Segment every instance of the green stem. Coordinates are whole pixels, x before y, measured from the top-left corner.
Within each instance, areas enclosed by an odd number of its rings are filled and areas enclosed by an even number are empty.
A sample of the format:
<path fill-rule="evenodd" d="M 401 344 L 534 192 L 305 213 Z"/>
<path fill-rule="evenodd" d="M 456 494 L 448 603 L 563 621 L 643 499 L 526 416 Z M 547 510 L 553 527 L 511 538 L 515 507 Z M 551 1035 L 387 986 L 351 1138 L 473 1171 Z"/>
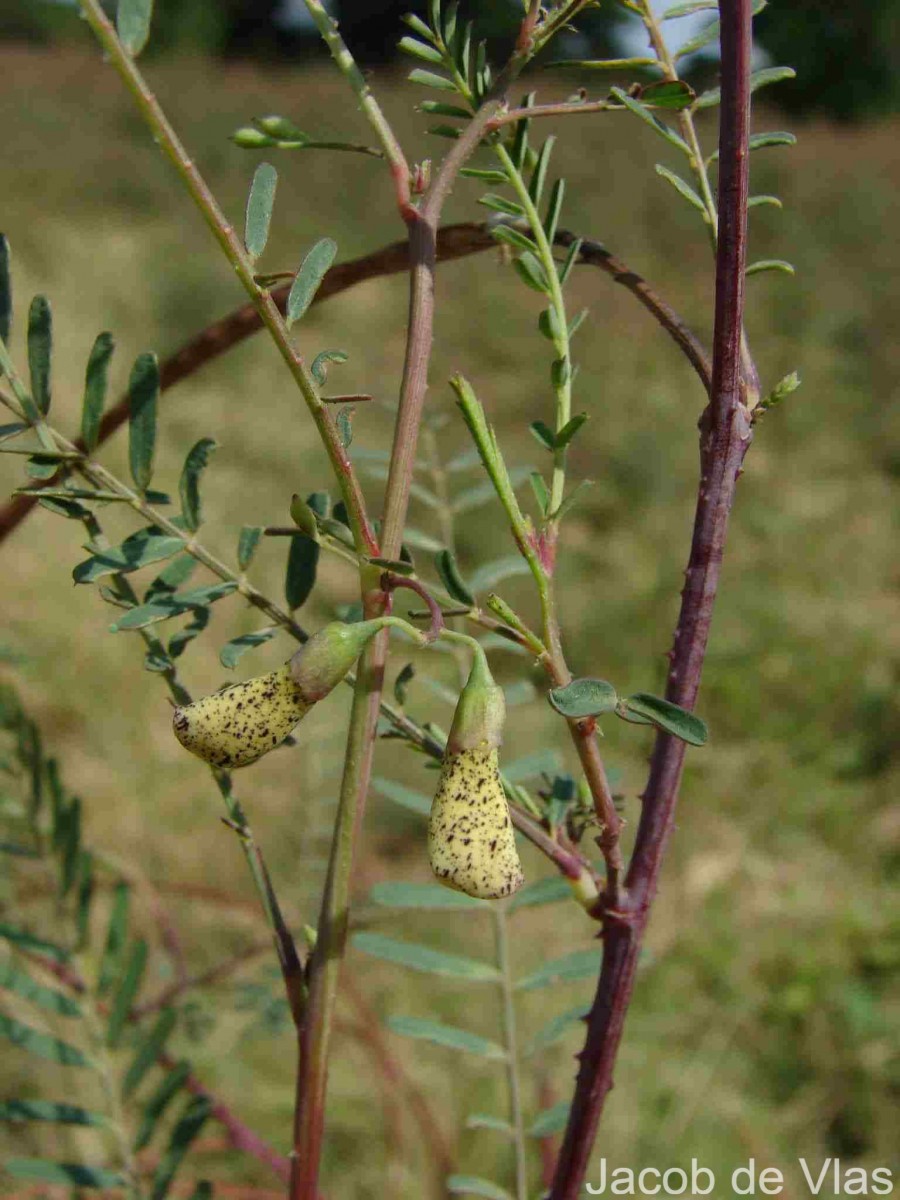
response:
<path fill-rule="evenodd" d="M 402 149 L 391 127 L 348 48 L 340 35 L 337 24 L 318 0 L 305 0 L 306 8 L 333 57 L 335 63 L 349 84 L 357 98 L 361 110 L 381 143 L 393 177 L 399 211 L 407 221 L 416 215 L 410 203 L 410 170 Z"/>
<path fill-rule="evenodd" d="M 386 639 L 386 634 L 380 634 L 369 645 L 360 666 L 354 690 L 347 747 L 333 840 L 317 932 L 317 941 L 308 966 L 309 987 L 307 1017 L 300 1034 L 291 1182 L 289 1194 L 291 1200 L 317 1200 L 319 1167 L 324 1129 L 329 1052 L 341 965 L 347 940 L 352 879 L 361 805 L 360 800 L 368 790 L 378 715 L 380 690 L 371 676 L 384 651 L 378 643 Z"/>
<path fill-rule="evenodd" d="M 540 215 L 521 174 L 503 142 L 498 141 L 494 148 L 528 220 L 531 234 L 538 248 L 538 256 L 549 285 L 549 300 L 556 317 L 553 341 L 558 361 L 563 363 L 559 382 L 554 384 L 556 399 L 556 432 L 561 431 L 571 418 L 571 383 L 572 373 L 567 315 L 564 298 L 551 243 L 547 237 Z M 565 446 L 554 449 L 554 462 L 548 516 L 551 521 L 562 503 L 565 485 L 567 452 Z"/>
<path fill-rule="evenodd" d="M 289 330 L 269 291 L 258 286 L 254 278 L 254 264 L 196 166 L 186 151 L 135 63 L 122 46 L 111 22 L 101 7 L 100 0 L 80 0 L 81 9 L 107 56 L 132 96 L 154 138 L 174 167 L 246 291 L 304 397 L 329 457 L 347 509 L 355 542 L 359 550 L 378 554 L 377 543 L 368 521 L 362 493 L 333 418 L 321 398 L 316 381 L 291 342 Z"/>
<path fill-rule="evenodd" d="M 506 906 L 502 901 L 492 907 L 494 921 L 497 962 L 501 978 L 499 984 L 502 1002 L 502 1021 L 507 1071 L 510 1120 L 514 1134 L 516 1187 L 515 1194 L 516 1200 L 528 1200 L 528 1178 L 522 1093 L 519 1067 L 514 993 L 510 957 Z"/>

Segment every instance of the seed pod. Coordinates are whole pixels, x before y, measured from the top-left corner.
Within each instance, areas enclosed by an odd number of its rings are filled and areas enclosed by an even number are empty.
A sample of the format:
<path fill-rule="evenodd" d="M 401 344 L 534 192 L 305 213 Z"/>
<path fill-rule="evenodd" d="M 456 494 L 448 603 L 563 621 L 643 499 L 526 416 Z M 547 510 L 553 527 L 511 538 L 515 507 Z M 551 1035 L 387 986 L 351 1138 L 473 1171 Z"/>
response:
<path fill-rule="evenodd" d="M 312 636 L 290 661 L 271 673 L 233 685 L 174 711 L 173 726 L 175 735 L 185 748 L 212 765 L 224 769 L 233 769 L 249 765 L 284 741 L 312 705 L 327 695 L 347 674 L 372 636 L 385 626 L 386 618 L 349 624 L 333 622 Z"/>
<path fill-rule="evenodd" d="M 494 899 L 512 895 L 524 881 L 508 806 L 499 775 L 498 753 L 505 711 L 502 690 L 496 686 L 484 661 L 479 655 L 459 700 L 429 821 L 429 855 L 433 872 L 447 886 L 477 898 Z"/>
<path fill-rule="evenodd" d="M 291 674 L 291 663 L 285 663 L 275 671 L 234 685 L 175 710 L 172 727 L 179 742 L 189 751 L 214 766 L 225 769 L 232 769 L 249 765 L 284 741 L 311 706 L 303 697 Z"/>

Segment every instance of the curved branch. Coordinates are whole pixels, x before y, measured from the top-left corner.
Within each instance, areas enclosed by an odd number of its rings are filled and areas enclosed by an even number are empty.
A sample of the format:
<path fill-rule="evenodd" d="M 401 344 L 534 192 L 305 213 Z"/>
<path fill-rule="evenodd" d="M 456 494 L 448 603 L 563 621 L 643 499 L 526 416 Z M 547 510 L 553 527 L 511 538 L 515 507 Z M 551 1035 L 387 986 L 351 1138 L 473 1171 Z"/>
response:
<path fill-rule="evenodd" d="M 597 267 L 631 292 L 672 338 L 692 364 L 708 393 L 711 371 L 704 347 L 676 312 L 635 272 L 596 241 L 583 240 L 578 262 Z M 261 316 L 249 302 L 201 331 L 160 365 L 160 389 L 165 392 L 262 328 Z M 406 272 L 409 265 L 408 243 L 402 240 L 354 260 L 339 264 L 330 269 L 312 303 L 317 304 L 365 280 Z M 486 226 L 461 222 L 443 227 L 437 235 L 437 261 L 447 262 L 487 250 L 497 245 Z M 13 532 L 38 503 L 37 497 L 19 495 L 0 507 L 0 543 Z M 98 445 L 105 443 L 128 419 L 128 397 L 123 395 L 105 414 L 101 422 Z M 272 299 L 283 313 L 290 283 L 272 291 Z M 562 229 L 556 233 L 555 245 L 568 248 L 578 236 Z M 60 473 L 45 482 L 47 487 L 59 485 Z M 83 451 L 80 439 L 74 444 Z"/>

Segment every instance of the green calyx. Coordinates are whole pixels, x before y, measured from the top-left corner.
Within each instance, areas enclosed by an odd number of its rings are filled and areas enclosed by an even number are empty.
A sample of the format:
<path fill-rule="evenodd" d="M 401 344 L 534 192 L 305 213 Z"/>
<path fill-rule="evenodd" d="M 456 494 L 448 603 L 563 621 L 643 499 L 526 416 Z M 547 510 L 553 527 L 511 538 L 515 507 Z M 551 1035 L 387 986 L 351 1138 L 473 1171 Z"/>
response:
<path fill-rule="evenodd" d="M 505 713 L 505 702 L 502 690 L 495 682 L 482 651 L 476 654 L 469 677 L 459 697 L 447 745 L 447 756 L 454 755 L 466 750 L 486 750 L 498 748 L 501 744 Z"/>
<path fill-rule="evenodd" d="M 372 637 L 392 622 L 384 617 L 370 620 L 351 624 L 336 621 L 328 624 L 311 637 L 291 659 L 291 675 L 302 699 L 310 705 L 327 696 L 352 668 Z"/>

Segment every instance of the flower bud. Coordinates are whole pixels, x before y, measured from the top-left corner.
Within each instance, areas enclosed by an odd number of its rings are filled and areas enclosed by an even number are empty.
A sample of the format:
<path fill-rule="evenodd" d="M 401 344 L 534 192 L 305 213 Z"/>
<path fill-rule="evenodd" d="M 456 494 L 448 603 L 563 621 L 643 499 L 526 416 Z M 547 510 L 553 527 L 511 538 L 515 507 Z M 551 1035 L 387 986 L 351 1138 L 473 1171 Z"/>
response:
<path fill-rule="evenodd" d="M 175 710 L 172 724 L 176 737 L 185 748 L 215 767 L 232 769 L 249 765 L 284 741 L 311 706 L 303 697 L 292 677 L 290 663 L 285 663 L 275 671 L 234 685 Z"/>
<path fill-rule="evenodd" d="M 478 898 L 493 899 L 511 895 L 524 881 L 509 810 L 499 774 L 498 755 L 505 710 L 502 690 L 495 684 L 483 658 L 479 655 L 461 694 L 448 741 L 438 788 L 432 807 L 429 826 L 429 856 L 434 873 L 447 886 Z"/>

